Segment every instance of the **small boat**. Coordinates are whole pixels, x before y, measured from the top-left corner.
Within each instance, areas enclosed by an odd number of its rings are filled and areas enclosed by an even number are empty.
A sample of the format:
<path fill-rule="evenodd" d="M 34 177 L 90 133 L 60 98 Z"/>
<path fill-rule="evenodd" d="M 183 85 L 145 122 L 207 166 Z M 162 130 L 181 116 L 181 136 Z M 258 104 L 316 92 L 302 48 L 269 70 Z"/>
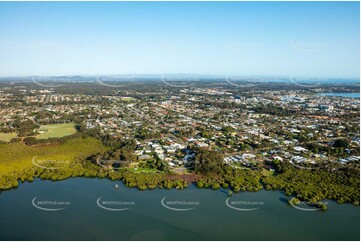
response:
<path fill-rule="evenodd" d="M 120 186 L 117 184 L 115 184 L 115 188 L 118 188 Z"/>

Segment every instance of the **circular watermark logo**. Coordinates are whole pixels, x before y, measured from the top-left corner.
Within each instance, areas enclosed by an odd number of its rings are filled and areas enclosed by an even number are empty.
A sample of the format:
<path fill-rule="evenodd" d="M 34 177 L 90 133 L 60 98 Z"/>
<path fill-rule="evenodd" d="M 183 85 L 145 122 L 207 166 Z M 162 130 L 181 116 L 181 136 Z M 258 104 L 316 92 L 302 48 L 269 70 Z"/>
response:
<path fill-rule="evenodd" d="M 248 76 L 250 77 L 232 76 L 226 76 L 226 78 L 225 79 L 227 83 L 233 86 L 241 88 L 252 87 L 256 86 L 255 82 L 256 83 L 261 83 L 267 81 L 267 79 L 260 77 L 256 77 Z"/>
<path fill-rule="evenodd" d="M 294 39 L 292 39 L 289 43 L 292 48 L 297 51 L 304 52 L 315 52 L 320 51 L 325 48 L 328 47 L 328 43 L 324 42 L 305 41 L 298 41 Z"/>
<path fill-rule="evenodd" d="M 290 161 L 289 161 L 291 165 L 295 167 L 300 169 L 311 170 L 316 170 L 321 168 L 317 167 L 311 167 L 301 166 L 297 164 L 291 159 Z"/>
<path fill-rule="evenodd" d="M 96 202 L 97 206 L 105 210 L 116 212 L 128 210 L 135 206 L 136 203 L 133 201 L 129 201 L 111 200 L 102 200 L 102 197 L 99 197 Z"/>
<path fill-rule="evenodd" d="M 308 212 L 319 211 L 323 210 L 323 211 L 327 209 L 328 202 L 317 202 L 299 201 L 298 199 L 292 198 L 289 202 L 289 203 L 292 207 L 297 209 L 300 210 Z M 310 207 L 314 207 L 315 208 L 310 208 Z"/>
<path fill-rule="evenodd" d="M 331 80 L 327 78 L 315 77 L 303 77 L 291 76 L 289 80 L 290 80 L 290 82 L 299 86 L 309 88 L 313 88 L 318 87 L 329 82 Z"/>
<path fill-rule="evenodd" d="M 38 85 L 43 87 L 50 88 L 55 88 L 63 86 L 65 84 L 56 83 L 58 82 L 62 82 L 67 81 L 63 78 L 53 77 L 39 77 L 33 76 L 31 81 Z"/>
<path fill-rule="evenodd" d="M 132 162 L 124 160 L 111 160 L 101 159 L 101 157 L 98 157 L 96 160 L 96 164 L 106 169 L 113 170 L 114 170 L 122 169 L 120 168 L 128 165 Z"/>
<path fill-rule="evenodd" d="M 233 201 L 232 202 L 231 197 L 230 197 L 226 199 L 226 206 L 234 210 L 241 211 L 252 211 L 257 210 L 262 206 L 264 205 L 264 202 L 260 201 L 249 201 L 241 200 Z"/>
<path fill-rule="evenodd" d="M 71 205 L 72 204 L 68 201 L 64 201 L 48 200 L 37 200 L 37 196 L 32 199 L 32 205 L 36 208 L 40 210 L 52 212 L 57 211 L 64 210 L 66 207 Z"/>
<path fill-rule="evenodd" d="M 196 82 L 200 80 L 199 78 L 185 77 L 172 77 L 162 76 L 161 79 L 162 82 L 167 85 L 172 87 L 181 88 L 185 88 L 194 87 L 195 83 Z"/>
<path fill-rule="evenodd" d="M 66 160 L 51 160 L 45 159 L 43 160 L 37 159 L 37 156 L 34 156 L 32 159 L 32 163 L 36 166 L 43 169 L 48 169 L 52 170 L 61 169 L 66 167 L 66 165 L 70 164 L 70 161 Z"/>
<path fill-rule="evenodd" d="M 136 80 L 137 79 L 133 76 L 129 75 L 122 75 L 120 76 L 97 76 L 96 79 L 97 83 L 101 85 L 113 88 L 123 88 L 127 86 L 128 84 L 128 82 L 135 82 Z"/>
<path fill-rule="evenodd" d="M 196 208 L 200 205 L 200 202 L 196 201 L 175 200 L 166 200 L 166 197 L 164 197 L 161 201 L 161 205 L 165 208 L 174 211 L 183 212 L 192 210 Z"/>

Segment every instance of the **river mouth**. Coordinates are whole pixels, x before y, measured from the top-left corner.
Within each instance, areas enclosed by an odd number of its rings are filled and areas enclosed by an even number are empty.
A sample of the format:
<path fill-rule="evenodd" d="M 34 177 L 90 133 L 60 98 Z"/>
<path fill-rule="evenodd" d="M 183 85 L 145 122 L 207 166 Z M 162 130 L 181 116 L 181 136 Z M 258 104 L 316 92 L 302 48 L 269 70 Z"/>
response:
<path fill-rule="evenodd" d="M 142 191 L 125 187 L 121 182 L 94 178 L 72 178 L 67 180 L 54 182 L 37 179 L 30 183 L 23 183 L 15 190 L 4 191 L 0 194 L 1 240 L 359 240 L 359 231 L 360 208 L 349 204 L 340 205 L 328 200 L 328 212 L 314 211 L 302 211 L 287 204 L 288 197 L 278 191 L 267 191 L 235 193 L 228 198 L 226 190 L 197 189 L 193 184 L 183 190 L 175 190 L 158 189 Z"/>

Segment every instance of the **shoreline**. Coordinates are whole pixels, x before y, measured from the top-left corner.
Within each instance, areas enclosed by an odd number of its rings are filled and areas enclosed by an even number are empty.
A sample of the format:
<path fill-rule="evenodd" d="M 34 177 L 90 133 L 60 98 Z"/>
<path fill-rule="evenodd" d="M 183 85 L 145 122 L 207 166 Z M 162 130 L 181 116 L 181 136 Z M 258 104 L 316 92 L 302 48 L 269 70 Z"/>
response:
<path fill-rule="evenodd" d="M 133 189 L 137 188 L 138 192 L 157 190 L 184 190 L 189 189 L 193 186 L 194 189 L 203 189 L 216 191 L 219 190 L 224 190 L 225 195 L 227 196 L 226 191 L 232 191 L 232 195 L 227 197 L 231 197 L 234 195 L 240 194 L 248 192 L 253 193 L 264 191 L 269 192 L 267 191 L 279 192 L 292 199 L 296 198 L 295 194 L 288 195 L 284 189 L 266 189 L 263 185 L 260 190 L 254 191 L 241 191 L 235 192 L 230 188 L 226 188 L 222 187 L 215 189 L 211 187 L 198 187 L 196 181 L 187 180 L 186 186 L 181 188 L 171 187 L 173 188 L 159 187 L 141 189 L 138 187 L 130 187 L 126 185 L 124 181 L 120 180 L 114 180 L 109 177 L 97 177 L 99 176 L 91 177 L 78 176 L 76 177 L 69 177 L 64 179 L 56 180 L 47 179 L 43 179 L 39 177 L 35 177 L 32 181 L 24 181 L 18 180 L 18 185 L 10 188 L 4 189 L 0 189 L 0 197 L 1 193 L 13 190 L 17 190 L 20 187 L 27 183 L 32 183 L 36 181 L 60 182 L 62 181 L 80 179 L 90 179 L 107 180 L 111 182 L 118 182 L 122 184 L 122 188 Z M 350 202 L 339 203 L 337 200 L 326 198 L 316 202 L 331 201 L 339 205 L 344 205 L 348 204 L 360 208 L 360 206 Z M 191 174 L 189 175 L 169 175 L 174 179 L 186 176 L 193 175 Z M 303 202 L 310 202 L 312 201 L 303 200 Z M 203 177 L 200 174 L 199 177 Z M 119 189 L 118 187 L 113 189 Z M 286 201 L 283 202 L 287 203 Z M 118 185 L 120 184 L 115 184 Z"/>

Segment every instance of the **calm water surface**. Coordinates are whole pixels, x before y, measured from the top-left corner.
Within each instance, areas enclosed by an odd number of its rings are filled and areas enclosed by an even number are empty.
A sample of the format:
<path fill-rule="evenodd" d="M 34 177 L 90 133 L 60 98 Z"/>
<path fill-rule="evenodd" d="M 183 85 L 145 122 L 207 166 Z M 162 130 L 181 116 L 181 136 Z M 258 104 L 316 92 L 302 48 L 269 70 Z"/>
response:
<path fill-rule="evenodd" d="M 263 191 L 252 193 L 236 193 L 227 202 L 232 207 L 226 206 L 227 194 L 225 190 L 196 189 L 193 185 L 184 190 L 163 190 L 141 191 L 124 187 L 121 182 L 102 179 L 76 178 L 58 182 L 36 180 L 31 183 L 24 183 L 17 189 L 0 193 L 0 240 L 7 240 L 359 240 L 360 214 L 360 208 L 349 204 L 340 205 L 329 200 L 327 212 L 315 211 L 305 211 L 294 208 L 287 204 L 287 198 L 282 192 L 274 191 Z M 55 211 L 47 211 L 42 209 L 62 209 Z M 120 184 L 116 190 L 115 184 Z M 313 207 L 301 206 L 308 209 Z"/>

